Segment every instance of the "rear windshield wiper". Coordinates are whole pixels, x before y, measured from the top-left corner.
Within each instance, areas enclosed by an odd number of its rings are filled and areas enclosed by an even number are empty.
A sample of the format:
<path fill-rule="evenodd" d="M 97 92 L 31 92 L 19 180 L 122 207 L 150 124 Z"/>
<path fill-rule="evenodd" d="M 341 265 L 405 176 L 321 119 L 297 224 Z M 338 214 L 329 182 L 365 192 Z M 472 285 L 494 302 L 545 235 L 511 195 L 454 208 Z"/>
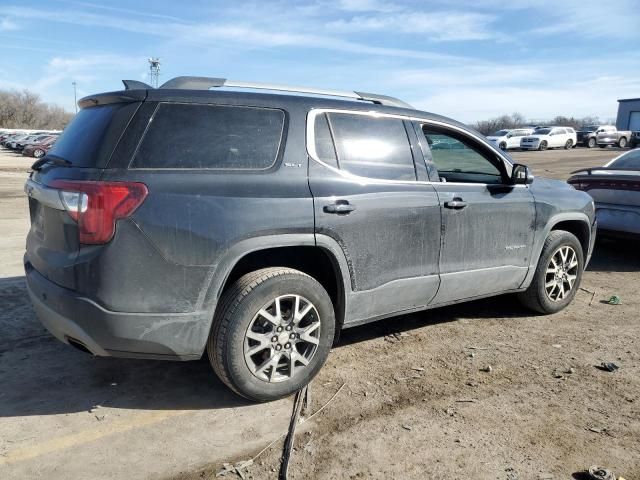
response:
<path fill-rule="evenodd" d="M 40 170 L 45 164 L 50 163 L 59 166 L 71 166 L 72 162 L 68 161 L 68 160 L 57 157 L 46 157 L 46 156 L 33 163 L 31 169 L 35 171 Z"/>

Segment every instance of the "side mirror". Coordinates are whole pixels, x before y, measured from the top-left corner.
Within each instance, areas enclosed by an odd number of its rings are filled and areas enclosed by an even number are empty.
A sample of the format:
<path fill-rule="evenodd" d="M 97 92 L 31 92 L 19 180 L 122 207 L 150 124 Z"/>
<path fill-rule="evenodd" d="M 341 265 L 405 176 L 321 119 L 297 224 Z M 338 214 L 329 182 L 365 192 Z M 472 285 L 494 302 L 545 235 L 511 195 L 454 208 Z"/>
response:
<path fill-rule="evenodd" d="M 518 164 L 514 164 L 512 169 L 512 173 L 511 180 L 514 185 L 521 184 L 530 184 L 534 181 L 534 176 L 526 165 Z"/>

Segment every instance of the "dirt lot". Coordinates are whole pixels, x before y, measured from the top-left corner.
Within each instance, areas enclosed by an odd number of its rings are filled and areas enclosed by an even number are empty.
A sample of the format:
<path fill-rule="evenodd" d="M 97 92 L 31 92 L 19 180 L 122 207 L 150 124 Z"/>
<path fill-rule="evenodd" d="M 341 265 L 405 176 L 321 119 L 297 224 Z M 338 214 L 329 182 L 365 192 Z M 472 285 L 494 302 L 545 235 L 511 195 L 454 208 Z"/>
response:
<path fill-rule="evenodd" d="M 347 330 L 311 387 L 313 413 L 345 385 L 328 407 L 300 427 L 290 469 L 291 478 L 540 479 L 581 478 L 577 473 L 594 464 L 606 466 L 628 480 L 640 479 L 640 293 L 638 289 L 640 265 L 637 242 L 599 242 L 574 304 L 554 316 L 531 316 L 508 296 L 391 319 Z M 249 459 L 285 431 L 290 415 L 291 399 L 264 405 L 248 405 L 223 388 L 204 362 L 168 363 L 92 358 L 53 340 L 36 321 L 26 295 L 20 264 L 29 217 L 21 190 L 28 162 L 7 153 L 0 154 L 0 348 L 0 478 L 120 478 L 189 479 L 214 478 L 223 463 Z M 610 149 L 513 153 L 516 161 L 530 165 L 536 175 L 564 178 L 577 167 L 600 165 L 618 153 Z M 260 456 L 246 474 L 249 479 L 276 478 L 282 443 L 278 442 Z M 621 368 L 612 374 L 594 367 L 604 361 L 616 362 Z M 622 298 L 622 305 L 611 306 L 601 302 L 615 292 Z M 491 374 L 480 370 L 491 365 Z"/>

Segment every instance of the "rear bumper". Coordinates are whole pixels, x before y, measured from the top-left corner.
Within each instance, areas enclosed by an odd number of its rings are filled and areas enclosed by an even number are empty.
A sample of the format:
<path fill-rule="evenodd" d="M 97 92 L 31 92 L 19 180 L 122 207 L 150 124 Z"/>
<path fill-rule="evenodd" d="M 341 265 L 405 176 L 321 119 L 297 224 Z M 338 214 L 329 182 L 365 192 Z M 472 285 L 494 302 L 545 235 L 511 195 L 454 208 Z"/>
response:
<path fill-rule="evenodd" d="M 192 360 L 201 358 L 207 338 L 210 325 L 210 314 L 203 312 L 175 313 L 134 313 L 109 311 L 87 298 L 79 295 L 75 292 L 59 286 L 48 280 L 27 264 L 25 270 L 29 294 L 38 318 L 48 331 L 61 341 L 68 344 L 80 344 L 95 355 L 105 356 L 175 360 Z"/>
<path fill-rule="evenodd" d="M 599 228 L 611 232 L 616 232 L 629 234 L 640 235 L 640 207 L 629 206 L 601 203 L 596 203 L 596 215 L 598 222 Z"/>

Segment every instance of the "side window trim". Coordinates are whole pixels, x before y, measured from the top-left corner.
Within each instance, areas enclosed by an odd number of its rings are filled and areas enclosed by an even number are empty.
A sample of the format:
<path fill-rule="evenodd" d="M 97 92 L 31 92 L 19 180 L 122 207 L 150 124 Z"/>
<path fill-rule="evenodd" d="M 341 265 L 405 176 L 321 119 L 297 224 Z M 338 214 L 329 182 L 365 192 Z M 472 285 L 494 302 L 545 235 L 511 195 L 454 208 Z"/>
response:
<path fill-rule="evenodd" d="M 415 153 L 412 147 L 411 138 L 407 129 L 405 122 L 412 120 L 409 116 L 383 113 L 372 111 L 367 111 L 343 109 L 319 108 L 310 110 L 307 115 L 306 128 L 306 137 L 307 153 L 312 160 L 317 162 L 347 178 L 358 179 L 365 180 L 369 182 L 403 184 L 414 184 L 420 181 L 418 177 Z M 403 180 L 378 178 L 359 175 L 340 168 L 340 160 L 335 139 L 334 127 L 331 121 L 331 113 L 354 115 L 378 118 L 394 119 L 402 122 L 406 138 L 408 148 L 412 159 L 414 176 L 414 180 Z M 326 115 L 337 161 L 338 168 L 328 164 L 319 157 L 316 148 L 315 127 L 315 123 L 317 115 Z"/>
<path fill-rule="evenodd" d="M 513 164 L 511 160 L 489 144 L 478 133 L 477 135 L 462 128 L 447 123 L 417 115 L 413 116 L 392 114 L 381 114 L 376 112 L 341 109 L 337 108 L 312 108 L 307 114 L 306 128 L 305 137 L 307 149 L 307 153 L 312 160 L 323 165 L 328 168 L 345 177 L 355 180 L 365 180 L 382 183 L 417 183 L 412 181 L 394 180 L 372 179 L 355 175 L 327 164 L 320 159 L 317 154 L 315 148 L 315 138 L 313 129 L 316 115 L 333 112 L 383 116 L 405 120 L 420 124 L 426 124 L 438 127 L 447 128 L 453 131 L 459 132 L 472 139 L 494 154 L 501 162 L 506 172 L 506 176 L 510 177 L 510 170 Z M 438 179 L 425 182 L 418 181 L 418 183 L 439 183 Z M 515 188 L 525 188 L 525 185 L 516 185 Z"/>

